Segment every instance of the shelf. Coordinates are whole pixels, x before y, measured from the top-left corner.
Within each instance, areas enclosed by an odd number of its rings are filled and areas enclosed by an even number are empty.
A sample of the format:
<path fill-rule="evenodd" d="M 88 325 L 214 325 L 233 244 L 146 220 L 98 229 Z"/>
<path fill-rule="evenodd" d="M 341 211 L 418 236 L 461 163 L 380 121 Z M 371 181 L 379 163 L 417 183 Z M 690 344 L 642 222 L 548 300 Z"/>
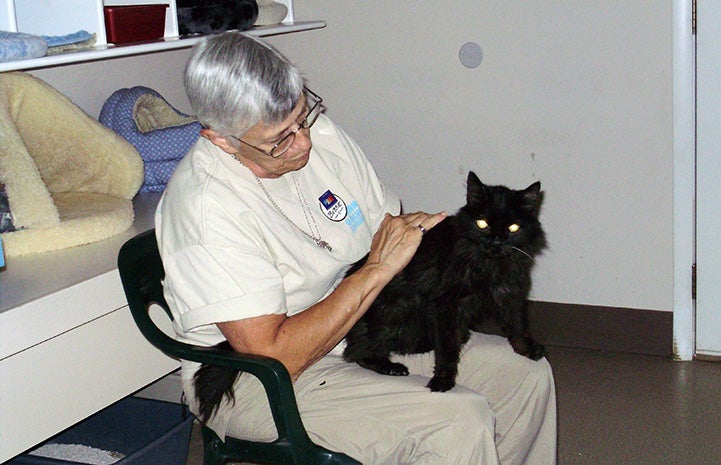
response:
<path fill-rule="evenodd" d="M 157 41 L 115 46 L 111 44 L 99 46 L 89 49 L 38 58 L 0 63 L 0 72 L 16 70 L 26 70 L 78 63 L 127 56 L 192 47 L 201 38 L 200 36 L 185 38 L 167 38 Z M 298 21 L 269 26 L 254 27 L 244 32 L 256 36 L 262 37 L 323 28 L 327 25 L 324 21 Z"/>

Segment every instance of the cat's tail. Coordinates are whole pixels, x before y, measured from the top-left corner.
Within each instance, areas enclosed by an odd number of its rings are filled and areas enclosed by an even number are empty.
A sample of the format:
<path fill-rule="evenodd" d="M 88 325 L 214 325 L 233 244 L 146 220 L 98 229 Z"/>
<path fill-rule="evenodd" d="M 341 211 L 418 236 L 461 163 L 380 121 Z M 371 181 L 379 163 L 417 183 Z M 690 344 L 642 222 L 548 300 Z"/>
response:
<path fill-rule="evenodd" d="M 220 367 L 215 365 L 203 364 L 194 376 L 194 387 L 196 400 L 198 401 L 199 407 L 198 415 L 201 422 L 206 423 L 219 407 L 225 396 L 231 403 L 235 403 L 234 388 L 234 383 L 242 372 L 230 368 Z M 215 348 L 233 350 L 228 342 L 224 342 L 215 346 Z"/>

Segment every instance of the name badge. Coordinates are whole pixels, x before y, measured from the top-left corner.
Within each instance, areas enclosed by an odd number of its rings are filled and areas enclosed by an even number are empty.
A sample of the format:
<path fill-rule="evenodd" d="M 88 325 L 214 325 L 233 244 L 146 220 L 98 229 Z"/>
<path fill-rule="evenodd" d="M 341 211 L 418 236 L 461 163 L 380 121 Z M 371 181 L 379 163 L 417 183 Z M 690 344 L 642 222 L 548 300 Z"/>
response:
<path fill-rule="evenodd" d="M 321 210 L 326 217 L 332 221 L 337 222 L 343 221 L 347 215 L 347 206 L 343 200 L 329 190 L 319 197 L 319 201 L 321 206 Z"/>

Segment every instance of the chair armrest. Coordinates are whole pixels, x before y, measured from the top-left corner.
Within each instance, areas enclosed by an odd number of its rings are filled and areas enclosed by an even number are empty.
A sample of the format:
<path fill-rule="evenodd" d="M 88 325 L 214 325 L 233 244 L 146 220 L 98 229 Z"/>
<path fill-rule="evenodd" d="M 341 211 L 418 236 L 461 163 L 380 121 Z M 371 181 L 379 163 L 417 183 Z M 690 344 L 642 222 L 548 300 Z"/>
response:
<path fill-rule="evenodd" d="M 168 355 L 181 359 L 200 363 L 214 365 L 242 371 L 258 378 L 263 385 L 266 392 L 273 417 L 280 438 L 287 438 L 292 442 L 304 441 L 309 440 L 303 424 L 299 414 L 291 378 L 285 366 L 275 358 L 251 354 L 246 354 L 213 347 L 205 347 L 184 343 L 173 339 L 154 325 L 137 323 L 146 337 L 153 345 Z"/>

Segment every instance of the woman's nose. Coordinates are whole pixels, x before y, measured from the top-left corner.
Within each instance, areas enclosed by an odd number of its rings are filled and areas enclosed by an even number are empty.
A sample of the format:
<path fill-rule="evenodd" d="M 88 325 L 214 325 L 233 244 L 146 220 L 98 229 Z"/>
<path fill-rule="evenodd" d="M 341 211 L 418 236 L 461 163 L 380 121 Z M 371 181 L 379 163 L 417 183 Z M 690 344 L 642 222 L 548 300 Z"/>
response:
<path fill-rule="evenodd" d="M 312 144 L 310 137 L 310 129 L 299 128 L 299 131 L 296 133 L 295 142 L 297 146 L 306 150 L 311 148 Z"/>

